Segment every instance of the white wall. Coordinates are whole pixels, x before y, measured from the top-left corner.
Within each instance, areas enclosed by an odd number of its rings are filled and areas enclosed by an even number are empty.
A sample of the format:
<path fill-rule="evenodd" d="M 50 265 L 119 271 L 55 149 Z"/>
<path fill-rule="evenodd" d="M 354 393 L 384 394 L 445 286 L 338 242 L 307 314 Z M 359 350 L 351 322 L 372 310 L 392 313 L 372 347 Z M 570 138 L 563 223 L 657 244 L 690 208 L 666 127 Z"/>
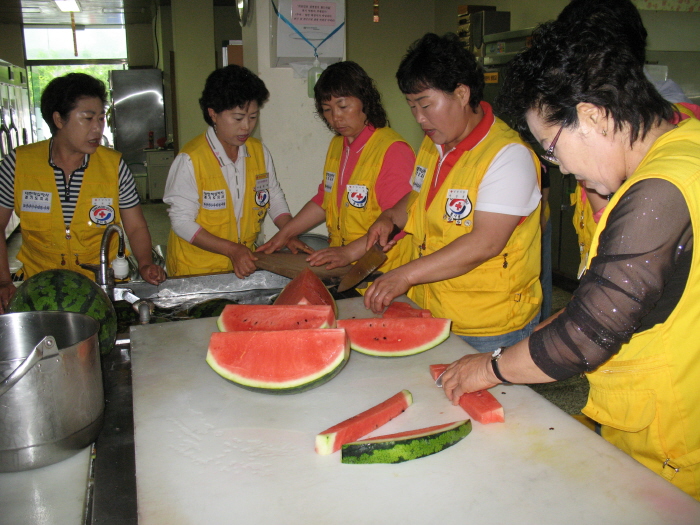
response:
<path fill-rule="evenodd" d="M 272 153 L 278 178 L 287 198 L 292 214 L 297 213 L 306 202 L 314 195 L 321 180 L 327 146 L 332 136 L 324 124 L 316 118 L 313 100 L 308 97 L 306 79 L 294 78 L 292 69 L 287 67 L 277 68 L 270 67 L 270 0 L 256 0 L 252 26 L 243 28 L 244 58 L 245 65 L 261 77 L 270 92 L 270 101 L 262 108 L 258 132 L 260 137 Z M 278 230 L 268 217 L 264 224 L 264 233 L 267 239 Z M 314 232 L 326 233 L 325 225 L 320 225 Z"/>

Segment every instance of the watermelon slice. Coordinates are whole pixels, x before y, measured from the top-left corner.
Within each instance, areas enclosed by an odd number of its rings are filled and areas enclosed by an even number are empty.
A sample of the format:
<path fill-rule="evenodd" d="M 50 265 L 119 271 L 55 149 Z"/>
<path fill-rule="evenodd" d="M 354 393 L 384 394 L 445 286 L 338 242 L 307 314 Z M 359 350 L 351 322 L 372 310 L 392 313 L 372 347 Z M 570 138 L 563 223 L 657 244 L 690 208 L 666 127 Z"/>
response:
<path fill-rule="evenodd" d="M 310 268 L 306 268 L 300 272 L 298 276 L 288 283 L 274 302 L 275 305 L 295 305 L 299 304 L 320 305 L 329 305 L 333 307 L 334 312 L 337 318 L 337 306 L 332 296 L 326 287 L 317 275 Z"/>
<path fill-rule="evenodd" d="M 305 330 L 216 332 L 212 334 L 206 359 L 207 363 L 219 374 L 242 388 L 258 392 L 273 394 L 292 394 L 306 391 L 324 384 L 338 374 L 348 360 L 350 351 L 348 339 L 344 330 L 336 329 L 303 329 Z"/>
<path fill-rule="evenodd" d="M 492 394 L 487 390 L 473 392 L 464 394 L 460 397 L 459 404 L 473 419 L 483 424 L 505 422 L 504 411 L 502 406 Z M 430 372 L 434 381 L 442 374 L 448 366 L 447 364 L 434 364 L 429 366 Z"/>
<path fill-rule="evenodd" d="M 381 316 L 384 318 L 397 318 L 408 317 L 431 318 L 433 317 L 430 311 L 431 310 L 414 308 L 408 303 L 398 301 L 390 304 Z"/>
<path fill-rule="evenodd" d="M 231 331 L 272 330 L 285 330 L 323 328 L 335 328 L 335 316 L 331 305 L 280 305 L 232 304 L 225 306 L 217 322 L 220 331 L 226 332 Z"/>
<path fill-rule="evenodd" d="M 403 390 L 385 401 L 365 411 L 331 427 L 316 436 L 315 449 L 318 454 L 327 455 L 339 450 L 342 445 L 355 440 L 369 433 L 385 424 L 406 410 L 412 403 L 412 394 L 407 390 Z"/>
<path fill-rule="evenodd" d="M 427 350 L 437 345 L 449 337 L 450 332 L 451 320 L 438 318 L 394 318 L 382 319 L 370 318 L 368 319 L 346 319 L 337 321 L 337 327 L 345 329 L 348 333 L 352 349 L 368 355 L 384 357 L 395 357 L 413 355 Z"/>
<path fill-rule="evenodd" d="M 453 445 L 461 440 L 471 432 L 472 427 L 470 419 L 425 428 L 377 437 L 366 440 L 346 444 L 342 446 L 341 457 L 342 463 L 351 464 L 390 463 L 398 463 L 427 456 L 441 451 Z"/>

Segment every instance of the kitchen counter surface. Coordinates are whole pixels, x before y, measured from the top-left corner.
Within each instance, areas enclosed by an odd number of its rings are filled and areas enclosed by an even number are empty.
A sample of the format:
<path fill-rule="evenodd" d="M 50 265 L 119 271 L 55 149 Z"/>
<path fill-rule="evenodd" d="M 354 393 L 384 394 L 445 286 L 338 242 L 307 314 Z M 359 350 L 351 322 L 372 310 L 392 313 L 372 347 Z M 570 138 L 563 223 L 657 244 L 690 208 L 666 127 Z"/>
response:
<path fill-rule="evenodd" d="M 414 405 L 372 435 L 389 434 L 468 418 L 460 407 L 452 407 L 430 378 L 428 364 L 449 363 L 472 349 L 455 336 L 428 352 L 404 358 L 374 358 L 353 352 L 345 369 L 329 383 L 305 393 L 283 397 L 245 391 L 217 375 L 205 362 L 209 335 L 218 329 L 214 318 L 131 328 L 132 368 L 139 524 L 145 525 L 219 523 L 291 524 L 328 523 L 336 524 L 381 523 L 559 524 L 569 522 L 631 524 L 700 523 L 700 504 L 611 445 L 525 386 L 497 386 L 491 390 L 505 408 L 506 424 L 482 425 L 473 421 L 473 430 L 463 441 L 435 455 L 395 465 L 342 465 L 339 453 L 321 457 L 314 452 L 315 434 L 384 400 L 405 388 L 413 393 Z M 341 317 L 369 317 L 359 298 L 338 301 Z"/>

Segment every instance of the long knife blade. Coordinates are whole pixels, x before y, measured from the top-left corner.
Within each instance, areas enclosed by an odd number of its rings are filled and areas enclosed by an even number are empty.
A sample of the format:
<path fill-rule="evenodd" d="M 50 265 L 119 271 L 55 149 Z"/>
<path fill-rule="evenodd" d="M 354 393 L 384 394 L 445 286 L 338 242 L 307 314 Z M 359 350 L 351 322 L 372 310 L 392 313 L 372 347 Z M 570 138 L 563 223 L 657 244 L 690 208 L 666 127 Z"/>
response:
<path fill-rule="evenodd" d="M 378 242 L 364 254 L 342 279 L 338 285 L 337 291 L 342 292 L 347 290 L 358 284 L 386 261 L 388 257 L 383 251 Z"/>

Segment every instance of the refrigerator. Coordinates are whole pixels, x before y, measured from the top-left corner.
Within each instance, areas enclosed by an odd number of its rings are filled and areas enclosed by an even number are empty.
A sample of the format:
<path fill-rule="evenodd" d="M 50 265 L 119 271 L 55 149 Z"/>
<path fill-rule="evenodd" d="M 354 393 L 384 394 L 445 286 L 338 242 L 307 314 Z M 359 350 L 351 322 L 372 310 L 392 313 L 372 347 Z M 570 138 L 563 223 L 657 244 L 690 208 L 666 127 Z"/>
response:
<path fill-rule="evenodd" d="M 122 154 L 124 159 L 136 178 L 146 176 L 146 151 L 164 145 L 166 138 L 162 71 L 158 69 L 132 69 L 130 70 L 114 70 L 110 72 L 110 86 L 112 101 L 110 120 L 114 139 L 114 148 Z"/>

